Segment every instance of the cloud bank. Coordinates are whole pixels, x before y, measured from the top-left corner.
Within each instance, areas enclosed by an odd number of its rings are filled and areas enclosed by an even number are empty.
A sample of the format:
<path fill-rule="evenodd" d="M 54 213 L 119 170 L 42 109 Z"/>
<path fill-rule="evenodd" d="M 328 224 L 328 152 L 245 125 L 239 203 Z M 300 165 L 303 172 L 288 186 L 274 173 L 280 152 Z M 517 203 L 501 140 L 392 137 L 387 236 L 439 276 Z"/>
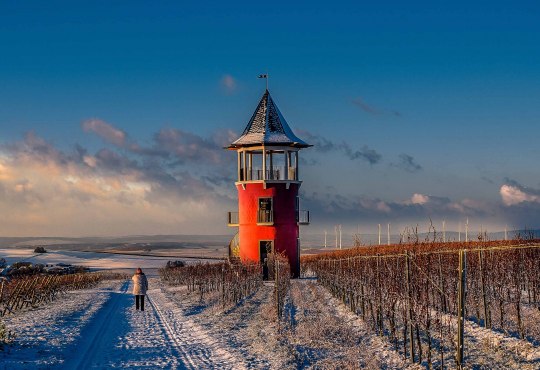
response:
<path fill-rule="evenodd" d="M 102 146 L 92 150 L 76 142 L 70 148 L 60 148 L 31 131 L 20 140 L 0 145 L 0 234 L 14 236 L 54 236 L 204 233 L 232 233 L 225 225 L 224 214 L 237 209 L 237 196 L 234 184 L 236 173 L 235 153 L 222 149 L 238 136 L 230 130 L 219 130 L 205 136 L 177 128 L 161 128 L 143 142 L 136 141 L 125 131 L 108 122 L 98 119 L 83 121 L 81 130 L 102 140 Z M 371 224 L 391 222 L 395 225 L 414 224 L 432 219 L 458 223 L 468 218 L 486 224 L 539 227 L 533 223 L 540 217 L 540 190 L 524 186 L 514 180 L 505 179 L 503 184 L 495 188 L 492 200 L 468 198 L 456 199 L 416 191 L 404 199 L 384 199 L 361 194 L 361 187 L 357 194 L 347 194 L 328 188 L 322 192 L 311 191 L 309 184 L 302 186 L 302 208 L 311 211 L 313 223 L 309 230 L 313 232 L 337 223 L 356 225 L 360 223 Z M 319 174 L 319 157 L 333 151 L 353 161 L 360 161 L 376 167 L 382 160 L 382 155 L 374 149 L 364 146 L 354 148 L 346 142 L 335 142 L 314 134 L 304 132 L 302 136 L 315 145 L 311 159 L 303 160 L 302 164 L 310 164 L 309 170 Z M 392 165 L 408 172 L 424 170 L 411 155 L 402 154 L 398 163 Z"/>
<path fill-rule="evenodd" d="M 99 120 L 91 120 L 83 122 L 82 127 L 85 132 L 98 135 L 108 145 L 92 153 L 78 143 L 68 150 L 62 150 L 32 132 L 26 134 L 21 141 L 4 145 L 0 149 L 0 233 L 7 235 L 117 235 L 155 233 L 208 232 L 208 223 L 215 225 L 216 232 L 225 232 L 222 213 L 227 209 L 236 208 L 234 188 L 230 186 L 230 174 L 234 172 L 234 155 L 222 149 L 221 140 L 232 133 L 216 133 L 213 137 L 205 138 L 195 134 L 173 129 L 162 129 L 154 135 L 153 144 L 147 148 L 138 145 L 123 131 L 106 122 Z"/>

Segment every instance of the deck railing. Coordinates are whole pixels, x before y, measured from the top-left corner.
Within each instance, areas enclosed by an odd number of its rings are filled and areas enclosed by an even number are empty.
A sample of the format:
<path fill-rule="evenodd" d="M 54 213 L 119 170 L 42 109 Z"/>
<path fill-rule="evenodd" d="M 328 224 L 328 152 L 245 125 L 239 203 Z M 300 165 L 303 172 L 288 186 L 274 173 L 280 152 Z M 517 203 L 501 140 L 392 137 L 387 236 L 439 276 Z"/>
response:
<path fill-rule="evenodd" d="M 310 224 L 310 212 L 307 210 L 299 210 L 297 216 L 297 222 L 302 225 L 306 225 Z"/>
<path fill-rule="evenodd" d="M 228 226 L 238 226 L 239 224 L 239 212 L 228 212 Z"/>
<path fill-rule="evenodd" d="M 246 171 L 246 177 L 244 180 L 244 171 L 240 171 L 240 181 L 272 180 L 288 180 L 297 181 L 297 175 L 295 167 L 275 166 L 271 168 L 267 168 L 265 172 L 260 168 L 251 168 Z"/>

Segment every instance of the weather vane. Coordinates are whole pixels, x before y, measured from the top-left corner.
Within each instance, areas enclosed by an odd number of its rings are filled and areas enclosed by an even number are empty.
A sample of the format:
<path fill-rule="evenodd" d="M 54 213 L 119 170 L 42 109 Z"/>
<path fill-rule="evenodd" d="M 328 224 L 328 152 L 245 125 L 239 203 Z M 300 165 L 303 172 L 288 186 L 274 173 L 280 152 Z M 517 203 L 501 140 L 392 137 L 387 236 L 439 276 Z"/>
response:
<path fill-rule="evenodd" d="M 261 74 L 257 77 L 260 79 L 264 78 L 266 81 L 266 90 L 268 90 L 268 83 L 269 77 L 268 73 L 264 73 L 266 74 Z"/>

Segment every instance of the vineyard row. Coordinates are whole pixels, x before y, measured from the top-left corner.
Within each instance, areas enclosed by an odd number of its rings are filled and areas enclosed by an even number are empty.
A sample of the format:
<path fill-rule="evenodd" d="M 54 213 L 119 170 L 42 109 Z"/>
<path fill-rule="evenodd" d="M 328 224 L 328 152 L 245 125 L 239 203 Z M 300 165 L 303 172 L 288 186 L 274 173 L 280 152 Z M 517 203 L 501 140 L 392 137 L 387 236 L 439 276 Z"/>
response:
<path fill-rule="evenodd" d="M 266 266 L 254 263 L 200 263 L 175 267 L 167 267 L 159 270 L 162 281 L 170 286 L 185 286 L 188 294 L 198 294 L 201 301 L 210 295 L 217 298 L 218 304 L 224 309 L 238 304 L 243 300 L 257 292 L 263 284 L 263 268 L 268 275 L 268 280 L 274 280 L 274 298 L 276 311 L 278 319 L 282 316 L 285 299 L 290 286 L 290 270 L 288 260 L 280 255 L 270 255 Z"/>
<path fill-rule="evenodd" d="M 369 255 L 362 250 L 356 255 L 352 249 L 346 252 L 307 257 L 303 259 L 303 272 L 315 275 L 320 283 L 366 321 L 375 332 L 388 338 L 394 347 L 413 362 L 423 363 L 430 368 L 435 365 L 443 367 L 454 359 L 459 367 L 463 364 L 463 350 L 467 348 L 463 340 L 464 320 L 472 321 L 487 328 L 536 343 L 540 340 L 540 331 L 537 324 L 540 311 L 540 247 L 533 245 L 522 245 L 518 247 L 495 245 L 479 245 L 468 243 L 461 245 L 462 249 L 423 245 L 409 245 L 399 251 L 395 248 L 384 248 L 384 253 Z"/>
<path fill-rule="evenodd" d="M 68 275 L 36 275 L 11 279 L 12 280 L 2 279 L 0 285 L 0 317 L 7 315 L 26 308 L 34 308 L 53 301 L 60 295 L 71 290 L 87 289 L 96 286 L 103 279 L 104 275 L 97 273 L 79 273 Z"/>

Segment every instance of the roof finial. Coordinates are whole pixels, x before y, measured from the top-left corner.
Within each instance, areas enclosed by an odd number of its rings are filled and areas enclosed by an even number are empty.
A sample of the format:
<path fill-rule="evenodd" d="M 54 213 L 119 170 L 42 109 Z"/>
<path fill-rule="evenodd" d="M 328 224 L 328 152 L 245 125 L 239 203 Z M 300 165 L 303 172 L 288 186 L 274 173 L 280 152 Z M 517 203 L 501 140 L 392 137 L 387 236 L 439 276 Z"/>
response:
<path fill-rule="evenodd" d="M 268 90 L 268 86 L 269 74 L 267 73 L 263 74 L 260 74 L 258 77 L 259 79 L 264 78 L 266 81 L 266 90 Z"/>

